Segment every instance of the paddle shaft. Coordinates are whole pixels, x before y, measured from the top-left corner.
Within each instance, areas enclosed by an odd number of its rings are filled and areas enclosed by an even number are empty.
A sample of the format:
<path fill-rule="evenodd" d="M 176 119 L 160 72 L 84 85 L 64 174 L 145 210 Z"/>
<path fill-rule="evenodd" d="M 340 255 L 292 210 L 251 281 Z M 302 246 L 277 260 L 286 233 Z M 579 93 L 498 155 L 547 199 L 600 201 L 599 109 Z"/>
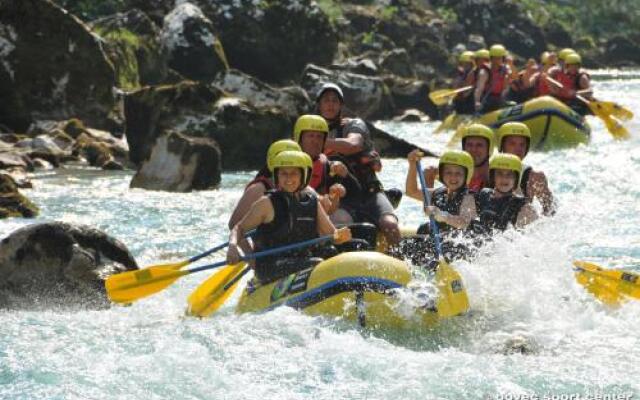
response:
<path fill-rule="evenodd" d="M 306 247 L 332 240 L 333 235 L 326 235 L 317 238 L 297 243 L 287 245 L 250 254 L 250 255 L 240 258 L 240 261 L 247 261 L 271 255 L 279 254 L 288 251 Z M 205 270 L 212 269 L 222 266 L 227 265 L 227 260 L 183 271 L 185 275 L 191 274 Z"/>
<path fill-rule="evenodd" d="M 433 216 L 429 215 L 430 224 L 431 232 L 435 245 L 436 255 L 439 260 L 442 256 L 442 251 L 440 234 L 438 225 Z M 420 159 L 416 163 L 417 172 L 419 178 L 424 199 L 424 204 L 425 212 L 427 207 L 431 205 L 431 196 L 427 187 L 422 169 Z"/>
<path fill-rule="evenodd" d="M 192 257 L 187 260 L 189 264 L 199 260 L 224 248 L 228 246 L 229 242 L 224 242 L 226 243 L 221 244 L 210 249 L 202 253 Z M 245 238 L 246 238 L 250 237 L 254 232 L 255 234 L 255 230 L 251 230 L 245 234 Z"/>

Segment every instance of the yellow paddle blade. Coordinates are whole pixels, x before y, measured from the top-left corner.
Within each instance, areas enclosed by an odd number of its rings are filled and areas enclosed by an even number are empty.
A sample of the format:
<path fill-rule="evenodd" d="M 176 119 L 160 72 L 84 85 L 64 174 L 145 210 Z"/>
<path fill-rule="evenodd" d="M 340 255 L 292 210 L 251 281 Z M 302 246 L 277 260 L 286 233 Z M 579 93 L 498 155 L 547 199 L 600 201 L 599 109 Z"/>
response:
<path fill-rule="evenodd" d="M 456 316 L 465 313 L 469 308 L 469 302 L 467 293 L 459 273 L 444 260 L 440 260 L 438 268 L 435 275 L 435 283 L 439 290 L 437 309 L 438 317 L 447 317 Z"/>
<path fill-rule="evenodd" d="M 193 291 L 188 298 L 188 304 L 186 314 L 191 316 L 206 317 L 210 315 L 220 308 L 233 292 L 238 284 L 239 280 L 225 290 L 225 286 L 245 269 L 246 263 L 242 262 L 234 265 L 228 265 L 210 277 Z"/>
<path fill-rule="evenodd" d="M 442 132 L 448 129 L 448 127 L 452 126 L 453 122 L 457 115 L 455 111 L 454 111 L 446 117 L 440 125 L 434 130 L 434 134 L 437 134 Z"/>
<path fill-rule="evenodd" d="M 146 268 L 160 268 L 167 269 L 178 270 L 190 264 L 189 260 L 185 260 L 185 261 L 174 263 L 162 264 L 154 265 Z"/>
<path fill-rule="evenodd" d="M 603 112 L 610 115 L 623 121 L 628 121 L 634 118 L 634 113 L 630 110 L 621 105 L 614 102 L 608 101 L 603 101 L 595 100 L 597 101 L 592 101 L 598 108 L 603 110 Z"/>
<path fill-rule="evenodd" d="M 110 276 L 105 280 L 105 286 L 108 298 L 115 303 L 130 303 L 141 298 L 151 295 L 158 292 L 167 287 L 180 277 L 188 274 L 188 271 L 179 271 L 173 268 L 152 267 L 134 271 L 130 271 Z"/>
<path fill-rule="evenodd" d="M 443 89 L 434 91 L 429 93 L 429 98 L 435 105 L 439 106 L 444 105 L 448 103 L 459 93 L 471 90 L 474 86 L 468 86 L 457 89 Z"/>
<path fill-rule="evenodd" d="M 453 135 L 447 144 L 447 148 L 453 149 L 457 149 L 461 148 L 461 143 L 462 137 L 464 133 L 464 129 L 470 124 L 468 123 L 461 123 L 456 130 L 455 134 Z"/>
<path fill-rule="evenodd" d="M 609 305 L 616 306 L 621 304 L 632 298 L 640 299 L 640 275 L 622 270 L 615 270 L 605 269 L 595 264 L 583 261 L 574 261 L 574 264 L 577 268 L 575 275 L 577 281 L 602 302 Z"/>
<path fill-rule="evenodd" d="M 621 122 L 611 115 L 606 112 L 603 108 L 598 107 L 597 102 L 587 101 L 587 104 L 590 110 L 599 118 L 604 122 L 607 129 L 612 136 L 616 139 L 626 139 L 630 137 L 630 134 L 627 129 L 623 126 Z"/>

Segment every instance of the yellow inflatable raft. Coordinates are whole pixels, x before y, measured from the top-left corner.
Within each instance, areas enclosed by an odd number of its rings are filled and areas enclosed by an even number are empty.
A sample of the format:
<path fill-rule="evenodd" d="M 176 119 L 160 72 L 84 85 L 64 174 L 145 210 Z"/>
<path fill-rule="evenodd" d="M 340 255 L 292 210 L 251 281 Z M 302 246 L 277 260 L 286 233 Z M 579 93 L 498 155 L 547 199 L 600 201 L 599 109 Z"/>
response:
<path fill-rule="evenodd" d="M 531 150 L 547 151 L 555 149 L 573 147 L 589 141 L 591 130 L 585 119 L 559 100 L 549 96 L 544 96 L 527 101 L 527 102 L 488 113 L 473 121 L 487 125 L 494 129 L 507 122 L 517 121 L 525 123 L 530 129 L 532 136 Z M 446 119 L 438 130 L 455 129 L 462 124 L 473 120 L 470 116 L 456 116 Z"/>
<path fill-rule="evenodd" d="M 342 318 L 358 322 L 362 326 L 381 328 L 400 328 L 433 326 L 440 318 L 461 314 L 468 310 L 467 296 L 460 277 L 450 266 L 438 267 L 433 277 L 434 284 L 426 286 L 427 290 L 431 289 L 431 296 L 424 295 L 425 286 L 408 288 L 412 275 L 408 265 L 402 261 L 376 252 L 350 252 L 341 254 L 320 263 L 314 267 L 300 271 L 274 282 L 258 287 L 252 280 L 246 286 L 237 305 L 237 312 L 264 312 L 280 306 L 293 307 L 311 315 L 322 315 Z"/>

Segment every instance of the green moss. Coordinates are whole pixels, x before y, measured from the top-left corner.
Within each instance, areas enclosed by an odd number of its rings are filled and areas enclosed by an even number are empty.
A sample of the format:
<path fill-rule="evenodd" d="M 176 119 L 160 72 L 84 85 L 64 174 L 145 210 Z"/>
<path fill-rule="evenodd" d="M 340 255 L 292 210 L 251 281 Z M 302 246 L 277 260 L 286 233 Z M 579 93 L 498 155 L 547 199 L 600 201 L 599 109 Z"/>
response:
<path fill-rule="evenodd" d="M 339 1 L 331 0 L 317 0 L 317 3 L 320 9 L 326 14 L 330 21 L 332 25 L 336 25 L 337 20 L 343 17 L 343 13 Z"/>
<path fill-rule="evenodd" d="M 398 7 L 396 6 L 387 6 L 383 8 L 382 8 L 380 12 L 380 18 L 383 20 L 388 21 L 392 19 L 397 13 L 398 11 Z"/>
<path fill-rule="evenodd" d="M 144 48 L 144 42 L 135 34 L 126 28 L 112 29 L 107 30 L 97 26 L 93 31 L 107 42 L 107 53 L 114 66 L 116 74 L 118 87 L 125 90 L 133 90 L 140 87 L 139 68 L 136 53 L 141 50 L 149 50 Z"/>

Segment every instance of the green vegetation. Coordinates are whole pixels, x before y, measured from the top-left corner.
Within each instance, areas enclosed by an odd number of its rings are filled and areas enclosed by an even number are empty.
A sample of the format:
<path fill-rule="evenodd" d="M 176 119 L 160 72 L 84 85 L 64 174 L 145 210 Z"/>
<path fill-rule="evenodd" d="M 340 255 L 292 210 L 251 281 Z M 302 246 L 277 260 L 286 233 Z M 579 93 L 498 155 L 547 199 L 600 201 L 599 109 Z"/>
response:
<path fill-rule="evenodd" d="M 343 13 L 340 6 L 340 2 L 335 0 L 316 0 L 317 3 L 320 9 L 326 14 L 330 21 L 332 25 L 336 25 L 337 20 L 343 17 Z"/>
<path fill-rule="evenodd" d="M 85 21 L 90 21 L 100 17 L 126 11 L 131 8 L 126 0 L 54 0 L 54 2 Z"/>
<path fill-rule="evenodd" d="M 135 89 L 140 87 L 139 69 L 136 54 L 142 47 L 142 42 L 138 36 L 125 28 L 106 30 L 96 27 L 93 31 L 107 42 L 107 54 L 114 64 L 118 86 L 119 88 L 127 90 Z"/>

